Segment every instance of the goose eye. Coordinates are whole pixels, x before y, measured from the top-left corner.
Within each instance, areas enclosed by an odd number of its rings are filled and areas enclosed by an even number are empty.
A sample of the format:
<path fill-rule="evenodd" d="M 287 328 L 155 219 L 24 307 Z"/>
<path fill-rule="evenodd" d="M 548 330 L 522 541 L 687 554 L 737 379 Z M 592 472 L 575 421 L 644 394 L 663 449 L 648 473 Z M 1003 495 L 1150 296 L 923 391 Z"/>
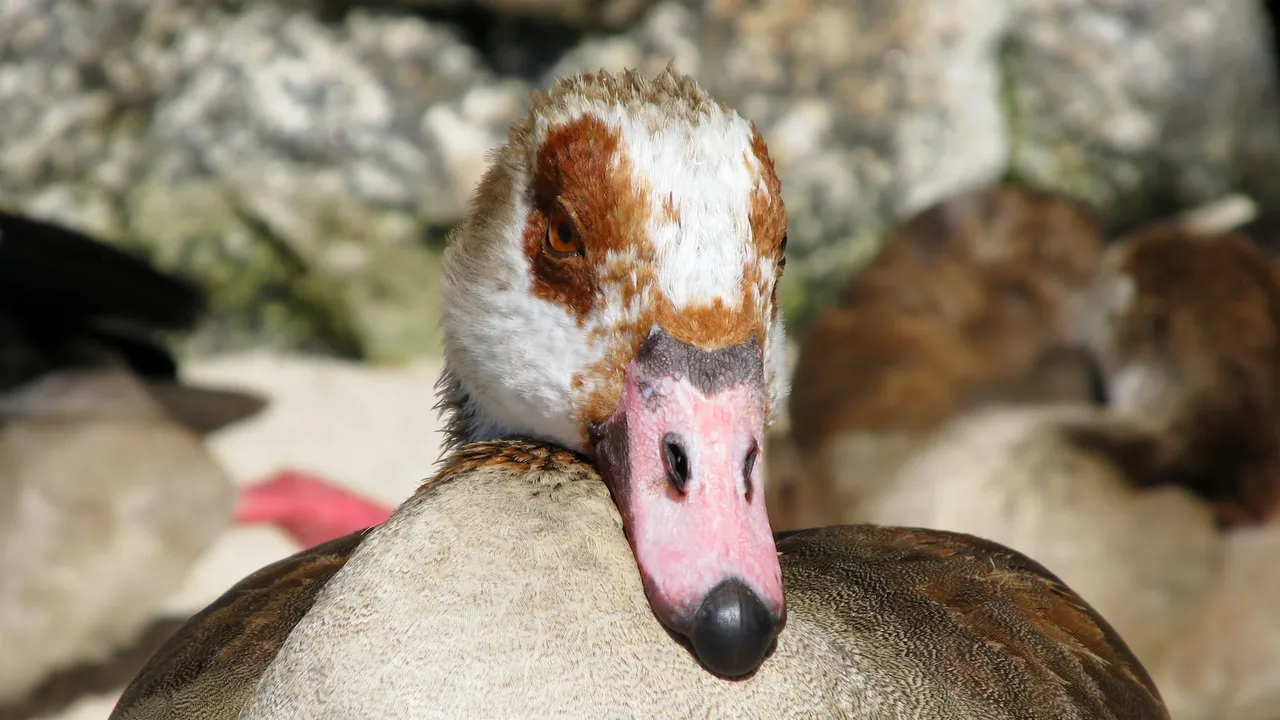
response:
<path fill-rule="evenodd" d="M 579 256 L 583 254 L 583 243 L 577 227 L 569 213 L 561 206 L 557 205 L 549 218 L 547 231 L 546 246 L 552 255 L 559 257 Z"/>

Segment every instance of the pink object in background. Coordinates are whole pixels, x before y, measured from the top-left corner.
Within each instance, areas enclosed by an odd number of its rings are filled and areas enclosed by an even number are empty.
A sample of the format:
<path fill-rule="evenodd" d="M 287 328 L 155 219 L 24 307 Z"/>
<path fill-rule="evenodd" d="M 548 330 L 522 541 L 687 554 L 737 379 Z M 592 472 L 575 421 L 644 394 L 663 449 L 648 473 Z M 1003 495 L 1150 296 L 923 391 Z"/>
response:
<path fill-rule="evenodd" d="M 381 523 L 391 517 L 391 509 L 360 497 L 311 473 L 295 470 L 284 470 L 241 490 L 234 520 L 240 524 L 270 523 L 279 527 L 293 537 L 305 549 Z"/>

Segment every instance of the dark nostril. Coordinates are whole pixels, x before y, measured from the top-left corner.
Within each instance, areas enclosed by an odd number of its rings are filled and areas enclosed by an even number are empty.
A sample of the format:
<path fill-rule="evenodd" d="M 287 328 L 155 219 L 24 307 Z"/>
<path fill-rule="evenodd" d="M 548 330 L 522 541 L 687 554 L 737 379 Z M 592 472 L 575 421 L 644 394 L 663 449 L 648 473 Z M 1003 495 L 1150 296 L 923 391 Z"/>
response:
<path fill-rule="evenodd" d="M 662 438 L 662 449 L 665 467 L 668 479 L 675 488 L 682 493 L 686 492 L 685 488 L 689 478 L 689 461 L 679 436 L 673 432 L 668 432 Z"/>
<path fill-rule="evenodd" d="M 689 639 L 698 658 L 709 670 L 726 677 L 737 677 L 753 671 L 760 665 L 778 633 L 779 625 L 756 594 L 738 579 L 728 579 L 720 583 L 704 598 L 695 615 L 693 628 Z"/>
<path fill-rule="evenodd" d="M 758 442 L 753 439 L 751 447 L 744 460 L 743 471 L 744 492 L 746 500 L 749 504 L 752 500 L 753 492 L 752 473 L 756 462 L 759 451 L 759 447 Z"/>

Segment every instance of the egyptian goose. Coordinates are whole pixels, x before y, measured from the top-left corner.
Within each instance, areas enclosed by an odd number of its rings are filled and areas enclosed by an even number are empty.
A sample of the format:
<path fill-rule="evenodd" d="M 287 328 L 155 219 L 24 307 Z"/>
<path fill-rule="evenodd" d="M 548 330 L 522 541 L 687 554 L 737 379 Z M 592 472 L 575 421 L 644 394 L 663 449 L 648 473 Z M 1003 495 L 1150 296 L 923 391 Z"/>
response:
<path fill-rule="evenodd" d="M 919 444 L 949 419 L 968 410 L 997 403 L 1032 404 L 1049 401 L 1094 401 L 1100 395 L 1091 356 L 1079 348 L 1073 323 L 1102 250 L 1102 230 L 1095 212 L 1079 202 L 1017 185 L 999 184 L 958 191 L 907 219 L 889 233 L 880 252 L 801 334 L 789 403 L 789 426 L 785 433 L 771 433 L 769 508 L 775 529 L 795 529 L 837 522 L 877 478 L 889 478 Z M 858 468 L 852 484 L 842 468 Z"/>
<path fill-rule="evenodd" d="M 783 334 L 774 293 L 783 265 L 786 219 L 772 162 L 755 127 L 669 68 L 655 79 L 603 72 L 563 78 L 536 96 L 483 177 L 468 219 L 453 236 L 445 255 L 446 370 L 440 384 L 453 448 L 442 468 L 383 524 L 287 558 L 244 579 L 179 630 L 124 692 L 114 718 L 663 716 L 917 718 L 1167 718 L 1149 676 L 1103 619 L 1044 568 L 1014 551 L 967 535 L 855 525 L 806 531 L 774 540 L 765 514 L 760 440 L 786 393 Z"/>
<path fill-rule="evenodd" d="M 0 574 L 0 707 L 22 700 L 47 674 L 80 662 L 95 661 L 133 641 L 230 518 L 234 487 L 205 449 L 200 435 L 253 415 L 264 402 L 244 393 L 191 387 L 177 380 L 173 359 L 155 340 L 156 332 L 184 330 L 194 323 L 204 305 L 197 287 L 160 273 L 145 262 L 65 228 L 0 211 Z"/>
<path fill-rule="evenodd" d="M 1235 718 L 1225 683 L 1253 684 L 1256 705 L 1280 703 L 1280 687 L 1269 680 L 1280 675 L 1280 621 L 1269 618 L 1270 594 L 1280 581 L 1242 570 L 1260 567 L 1261 547 L 1280 548 L 1280 526 L 1274 525 L 1280 461 L 1280 283 L 1269 255 L 1243 234 L 1197 234 L 1176 223 L 1158 223 L 1133 232 L 1105 250 L 1095 282 L 1081 307 L 1080 335 L 1097 359 L 1109 404 L 1104 408 L 1070 404 L 1033 408 L 992 408 L 956 417 L 919 446 L 899 471 L 869 487 L 838 521 L 902 524 L 976 534 L 1019 549 L 1045 563 L 1109 619 L 1165 689 L 1179 689 L 1169 704 L 1176 718 Z M 850 486 L 862 481 L 852 466 L 841 479 Z M 1224 528 L 1267 522 L 1266 528 L 1230 530 Z"/>

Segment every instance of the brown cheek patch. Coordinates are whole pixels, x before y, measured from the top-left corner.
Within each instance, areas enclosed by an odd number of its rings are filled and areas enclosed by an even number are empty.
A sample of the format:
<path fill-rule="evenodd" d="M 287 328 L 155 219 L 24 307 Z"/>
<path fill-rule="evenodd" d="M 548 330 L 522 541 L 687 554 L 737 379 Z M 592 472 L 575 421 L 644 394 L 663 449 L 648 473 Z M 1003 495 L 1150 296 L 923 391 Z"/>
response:
<path fill-rule="evenodd" d="M 787 223 L 785 210 L 781 195 L 781 186 L 762 136 L 753 124 L 752 152 L 760 172 L 764 187 L 756 189 L 751 195 L 749 220 L 752 230 L 753 240 L 757 253 L 744 272 L 744 284 L 760 276 L 760 258 L 774 257 L 776 271 L 774 280 L 769 289 L 770 322 L 776 321 L 779 310 L 777 300 L 777 285 L 783 275 L 781 242 L 786 233 Z M 764 347 L 762 331 L 761 343 Z"/>
<path fill-rule="evenodd" d="M 763 186 L 752 192 L 749 219 L 753 234 L 753 242 L 760 257 L 772 257 L 780 263 L 782 257 L 780 247 L 781 241 L 786 231 L 786 216 L 781 195 L 781 186 L 762 136 L 753 124 L 753 132 L 751 152 L 755 159 Z"/>
<path fill-rule="evenodd" d="M 595 307 L 606 270 L 605 265 L 608 253 L 647 243 L 644 234 L 650 212 L 648 188 L 635 184 L 627 157 L 620 151 L 621 139 L 618 132 L 596 117 L 586 115 L 552 130 L 537 151 L 529 196 L 530 210 L 524 232 L 524 248 L 531 267 L 533 292 L 537 297 L 564 306 L 582 325 Z M 549 218 L 558 201 L 564 204 L 576 222 L 585 246 L 583 257 L 553 258 L 544 251 Z"/>

